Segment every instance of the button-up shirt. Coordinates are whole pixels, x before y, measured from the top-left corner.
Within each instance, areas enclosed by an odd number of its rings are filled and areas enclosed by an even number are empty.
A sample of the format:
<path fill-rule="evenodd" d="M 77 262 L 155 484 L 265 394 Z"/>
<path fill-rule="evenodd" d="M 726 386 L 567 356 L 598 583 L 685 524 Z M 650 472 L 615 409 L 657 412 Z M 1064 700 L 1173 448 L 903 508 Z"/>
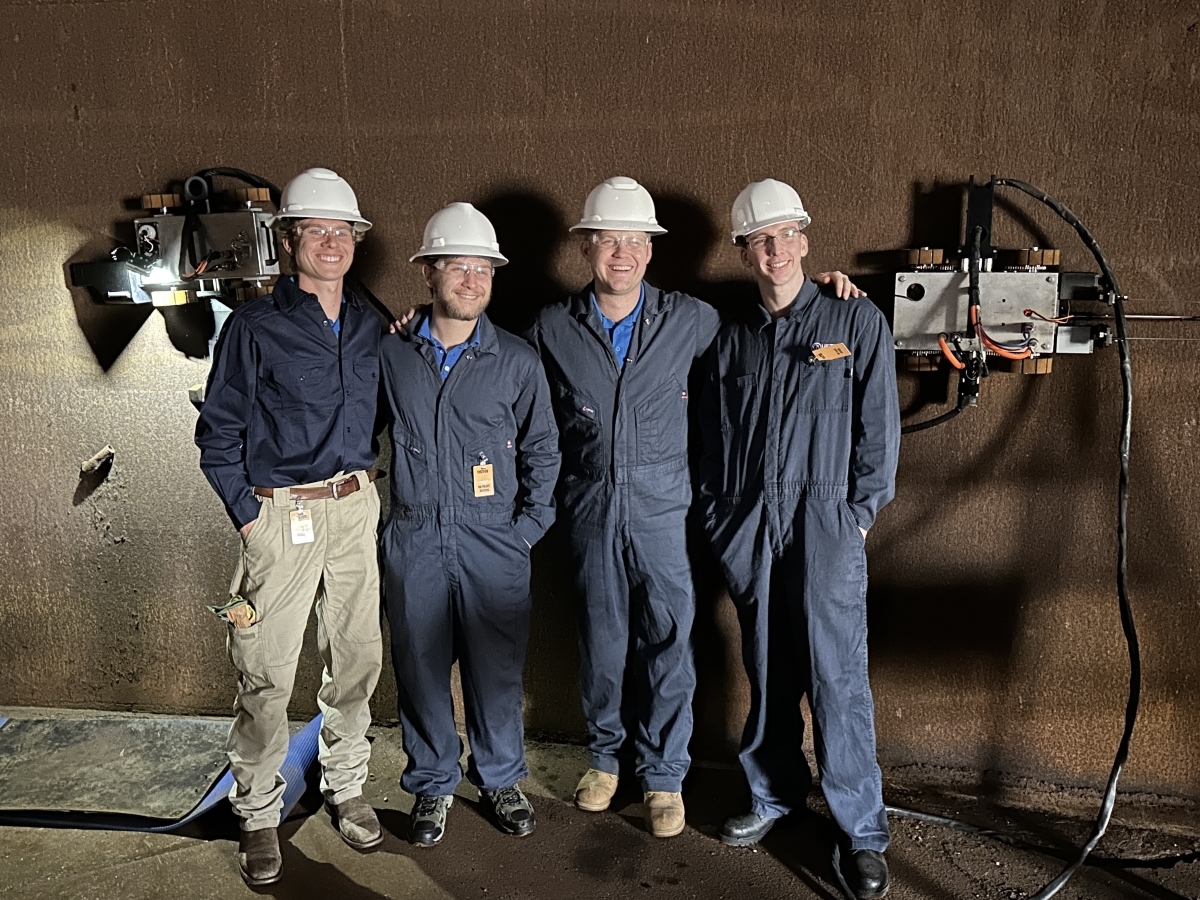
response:
<path fill-rule="evenodd" d="M 378 388 L 378 350 L 384 326 L 381 316 L 352 294 L 346 292 L 336 335 L 316 296 L 302 290 L 293 277 L 282 277 L 271 294 L 241 306 L 228 317 L 217 344 L 195 436 L 200 452 L 200 466 L 238 529 L 257 518 L 261 506 L 253 494 L 253 486 L 272 488 L 322 481 L 340 473 L 370 468 L 378 458 L 374 429 Z"/>
<path fill-rule="evenodd" d="M 444 383 L 455 365 L 466 349 L 480 347 L 479 329 L 478 322 L 468 341 L 447 349 L 432 335 L 430 328 L 430 315 L 425 315 L 417 329 L 416 334 L 430 342 L 437 360 L 439 373 Z"/>
<path fill-rule="evenodd" d="M 637 322 L 642 311 L 645 297 L 645 286 L 642 282 L 638 301 L 634 309 L 625 317 L 617 321 L 611 320 L 602 313 L 593 291 L 591 295 L 591 301 L 612 346 L 618 368 L 623 369 Z"/>

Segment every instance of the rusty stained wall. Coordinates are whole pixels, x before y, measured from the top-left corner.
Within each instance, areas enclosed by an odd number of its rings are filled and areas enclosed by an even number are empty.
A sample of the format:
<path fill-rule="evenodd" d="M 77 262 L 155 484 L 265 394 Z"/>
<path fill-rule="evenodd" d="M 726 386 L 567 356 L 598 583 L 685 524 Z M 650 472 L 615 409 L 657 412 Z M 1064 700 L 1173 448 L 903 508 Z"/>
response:
<path fill-rule="evenodd" d="M 495 318 L 508 324 L 585 277 L 565 231 L 593 183 L 617 172 L 650 185 L 670 235 L 656 242 L 655 280 L 719 298 L 741 274 L 724 232 L 729 203 L 747 181 L 770 175 L 795 183 L 813 214 L 811 269 L 881 270 L 880 251 L 914 244 L 955 245 L 962 198 L 946 185 L 989 171 L 1026 179 L 1060 196 L 1096 231 L 1138 312 L 1194 312 L 1200 271 L 1197 74 L 1200 4 L 988 3 L 583 2 L 97 2 L 4 4 L 0 44 L 0 452 L 5 460 L 0 521 L 0 702 L 212 713 L 228 711 L 233 685 L 220 629 L 202 606 L 224 593 L 237 539 L 197 468 L 186 387 L 203 379 L 204 317 L 101 307 L 65 286 L 64 263 L 102 256 L 133 215 L 122 203 L 210 165 L 240 166 L 282 183 L 306 165 L 325 164 L 348 176 L 376 227 L 360 250 L 359 273 L 397 311 L 421 299 L 419 279 L 406 263 L 428 215 L 450 200 L 470 199 L 491 213 L 512 263 L 496 282 Z M 947 427 L 904 439 L 897 499 L 871 534 L 871 646 L 881 757 L 1097 784 L 1117 742 L 1127 672 L 1113 589 L 1118 384 L 1115 352 L 1059 360 L 1052 377 L 993 376 L 979 406 Z M 1200 722 L 1196 552 L 1200 538 L 1198 327 L 1137 327 L 1134 346 L 1137 386 L 1130 577 L 1147 667 L 1142 715 L 1125 784 L 1142 789 L 1200 797 Z M 579 732 L 575 641 L 567 575 L 552 539 L 536 553 L 536 610 L 527 677 L 530 728 Z M 695 751 L 712 757 L 735 747 L 747 701 L 734 613 L 704 570 L 696 642 L 700 673 Z M 1092 265 L 1067 228 L 1015 196 L 999 209 L 997 244 L 1061 246 L 1068 268 Z M 902 377 L 902 404 L 911 417 L 932 415 L 945 380 Z M 100 486 L 78 481 L 78 463 L 107 442 L 117 449 L 115 468 Z M 311 712 L 317 677 L 311 658 L 302 667 L 294 710 Z M 395 688 L 387 673 L 375 700 L 378 716 L 393 717 Z"/>

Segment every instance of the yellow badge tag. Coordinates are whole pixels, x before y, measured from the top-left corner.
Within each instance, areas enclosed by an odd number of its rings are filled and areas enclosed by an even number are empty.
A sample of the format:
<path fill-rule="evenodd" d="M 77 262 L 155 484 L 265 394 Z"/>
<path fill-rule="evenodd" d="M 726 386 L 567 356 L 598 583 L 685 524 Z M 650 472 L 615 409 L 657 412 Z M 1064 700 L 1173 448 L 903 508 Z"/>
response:
<path fill-rule="evenodd" d="M 296 545 L 314 542 L 315 538 L 311 509 L 297 509 L 290 512 L 291 544 Z"/>
<path fill-rule="evenodd" d="M 836 343 L 816 348 L 813 352 L 813 357 L 818 360 L 824 362 L 831 361 L 852 355 L 844 343 Z"/>
<path fill-rule="evenodd" d="M 493 465 L 489 463 L 472 467 L 474 496 L 478 497 L 494 496 Z"/>

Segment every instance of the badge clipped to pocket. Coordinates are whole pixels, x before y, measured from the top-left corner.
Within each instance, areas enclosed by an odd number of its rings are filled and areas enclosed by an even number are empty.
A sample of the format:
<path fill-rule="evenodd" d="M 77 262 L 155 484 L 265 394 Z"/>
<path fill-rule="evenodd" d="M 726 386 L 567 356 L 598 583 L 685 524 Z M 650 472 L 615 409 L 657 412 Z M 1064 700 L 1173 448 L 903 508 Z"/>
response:
<path fill-rule="evenodd" d="M 812 354 L 815 359 L 822 362 L 828 362 L 850 356 L 851 352 L 844 343 L 835 343 L 814 347 Z"/>
<path fill-rule="evenodd" d="M 493 474 L 493 465 L 487 461 L 472 467 L 473 490 L 475 497 L 489 497 L 495 494 Z"/>
<path fill-rule="evenodd" d="M 289 513 L 292 545 L 296 545 L 314 542 L 315 538 L 311 509 L 297 508 Z"/>

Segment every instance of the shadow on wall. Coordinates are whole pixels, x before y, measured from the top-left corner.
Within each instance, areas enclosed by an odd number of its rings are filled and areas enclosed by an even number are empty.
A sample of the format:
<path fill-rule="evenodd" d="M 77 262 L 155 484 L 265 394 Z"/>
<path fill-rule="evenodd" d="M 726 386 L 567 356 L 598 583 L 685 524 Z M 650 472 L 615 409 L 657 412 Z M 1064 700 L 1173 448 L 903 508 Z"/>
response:
<path fill-rule="evenodd" d="M 523 331 L 543 307 L 562 300 L 574 287 L 561 284 L 552 273 L 559 247 L 568 237 L 567 224 L 551 201 L 543 195 L 521 189 L 502 188 L 481 201 L 477 206 L 495 226 L 502 251 L 510 262 L 499 271 L 494 283 L 492 300 L 488 310 L 489 318 L 498 326 L 516 334 Z"/>
<path fill-rule="evenodd" d="M 584 731 L 577 685 L 578 655 L 570 554 L 563 530 L 557 524 L 533 550 L 531 580 L 533 608 L 525 674 L 526 692 L 526 722 L 532 733 L 547 737 L 576 737 Z M 501 248 L 510 262 L 497 271 L 487 315 L 496 325 L 512 333 L 521 333 L 543 307 L 562 300 L 572 288 L 559 282 L 553 272 L 558 249 L 567 237 L 567 226 L 559 211 L 548 198 L 534 190 L 502 186 L 475 204 L 494 225 Z M 563 720 L 573 718 L 577 724 L 569 735 L 564 735 Z"/>
<path fill-rule="evenodd" d="M 95 259 L 94 253 L 79 252 L 64 264 L 64 281 L 70 292 L 78 325 L 102 370 L 108 372 L 156 310 L 150 303 L 137 304 L 108 303 L 100 301 L 92 289 L 73 286 L 69 267 L 74 263 Z M 210 342 L 215 332 L 215 321 L 210 302 L 205 301 L 161 308 L 168 337 L 173 347 L 189 358 L 204 359 L 208 357 Z"/>

